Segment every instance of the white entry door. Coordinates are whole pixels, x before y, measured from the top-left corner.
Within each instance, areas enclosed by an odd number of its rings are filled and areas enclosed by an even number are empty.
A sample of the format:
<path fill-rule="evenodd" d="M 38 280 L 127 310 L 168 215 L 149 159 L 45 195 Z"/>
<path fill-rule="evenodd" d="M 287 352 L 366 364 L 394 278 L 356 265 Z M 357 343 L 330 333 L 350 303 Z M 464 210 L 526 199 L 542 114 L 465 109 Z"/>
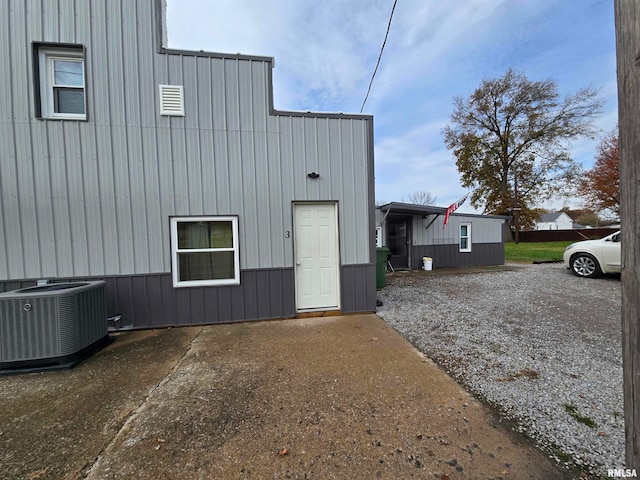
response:
<path fill-rule="evenodd" d="M 337 224 L 337 211 L 335 203 L 316 203 L 310 204 L 294 204 L 294 247 L 296 290 L 296 305 L 298 310 L 325 309 L 339 309 L 339 246 Z"/>

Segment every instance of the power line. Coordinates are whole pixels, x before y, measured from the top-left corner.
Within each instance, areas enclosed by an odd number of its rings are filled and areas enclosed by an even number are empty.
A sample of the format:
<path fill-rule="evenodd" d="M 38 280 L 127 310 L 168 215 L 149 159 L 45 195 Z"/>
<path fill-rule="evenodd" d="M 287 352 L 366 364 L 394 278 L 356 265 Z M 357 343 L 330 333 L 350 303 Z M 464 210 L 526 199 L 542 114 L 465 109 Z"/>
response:
<path fill-rule="evenodd" d="M 361 114 L 363 110 L 371 90 L 372 84 L 381 61 L 382 56 L 386 43 L 388 37 L 393 16 L 394 12 L 397 2 L 397 0 L 394 0 L 394 2 L 389 19 L 386 33 L 381 49 L 377 62 L 377 63 L 371 78 L 366 95 L 360 110 Z"/>

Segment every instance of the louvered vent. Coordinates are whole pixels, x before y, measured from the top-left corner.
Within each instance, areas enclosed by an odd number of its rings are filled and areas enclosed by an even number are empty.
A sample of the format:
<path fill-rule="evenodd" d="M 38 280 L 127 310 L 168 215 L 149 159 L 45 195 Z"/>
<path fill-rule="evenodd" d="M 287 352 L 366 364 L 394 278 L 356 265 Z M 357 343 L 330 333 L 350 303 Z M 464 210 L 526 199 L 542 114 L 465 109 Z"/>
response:
<path fill-rule="evenodd" d="M 184 116 L 183 86 L 169 85 L 159 85 L 160 101 L 160 114 L 168 116 Z"/>

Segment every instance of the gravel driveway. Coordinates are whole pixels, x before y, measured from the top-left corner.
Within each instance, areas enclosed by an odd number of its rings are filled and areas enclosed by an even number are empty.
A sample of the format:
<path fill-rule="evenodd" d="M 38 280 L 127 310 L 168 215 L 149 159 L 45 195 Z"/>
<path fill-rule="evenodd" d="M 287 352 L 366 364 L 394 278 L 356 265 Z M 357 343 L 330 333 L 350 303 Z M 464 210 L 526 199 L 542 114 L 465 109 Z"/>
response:
<path fill-rule="evenodd" d="M 576 465 L 593 474 L 605 476 L 607 469 L 624 467 L 624 434 L 621 339 L 621 290 L 619 277 L 580 280 L 559 264 L 538 265 L 510 265 L 493 269 L 397 273 L 387 276 L 387 286 L 378 292 L 378 297 L 385 304 L 378 309 L 378 314 L 420 350 L 435 361 L 469 390 L 490 403 L 559 462 Z"/>

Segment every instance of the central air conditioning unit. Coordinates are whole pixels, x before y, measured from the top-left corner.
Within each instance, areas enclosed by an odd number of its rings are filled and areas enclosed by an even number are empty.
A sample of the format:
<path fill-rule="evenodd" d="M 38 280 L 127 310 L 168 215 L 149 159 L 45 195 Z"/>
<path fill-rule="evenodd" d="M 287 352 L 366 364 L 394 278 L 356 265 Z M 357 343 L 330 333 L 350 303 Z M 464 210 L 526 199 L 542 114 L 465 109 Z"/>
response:
<path fill-rule="evenodd" d="M 70 368 L 87 356 L 108 343 L 108 326 L 106 308 L 105 281 L 88 281 L 86 282 L 54 283 L 25 288 L 0 294 L 0 374 L 15 373 L 47 369 Z"/>

